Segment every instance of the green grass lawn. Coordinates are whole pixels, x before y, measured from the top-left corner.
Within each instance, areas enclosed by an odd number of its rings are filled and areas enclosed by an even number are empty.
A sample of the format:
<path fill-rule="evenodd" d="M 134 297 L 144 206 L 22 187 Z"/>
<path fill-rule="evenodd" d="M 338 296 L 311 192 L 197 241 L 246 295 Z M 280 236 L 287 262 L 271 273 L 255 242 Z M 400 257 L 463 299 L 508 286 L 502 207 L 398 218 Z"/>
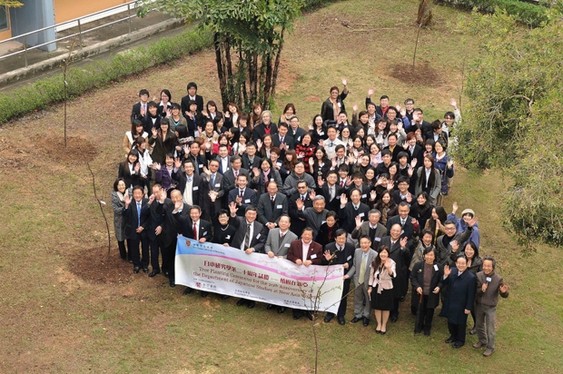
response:
<path fill-rule="evenodd" d="M 92 193 L 91 178 L 84 161 L 91 162 L 100 196 L 109 203 L 109 192 L 122 156 L 121 139 L 128 126 L 129 111 L 139 89 L 146 87 L 155 95 L 162 87 L 171 89 L 174 101 L 184 94 L 186 81 L 196 80 L 205 99 L 219 98 L 212 51 L 203 51 L 69 102 L 69 133 L 72 137 L 68 154 L 61 150 L 62 105 L 0 127 L 1 212 L 0 245 L 2 251 L 0 296 L 3 327 L 0 331 L 0 372 L 44 372 L 281 373 L 310 373 L 314 367 L 314 346 L 311 323 L 307 320 L 294 321 L 289 313 L 279 315 L 260 306 L 252 310 L 237 307 L 233 298 L 223 301 L 213 296 L 203 299 L 196 294 L 182 297 L 182 287 L 169 288 L 165 278 L 133 275 L 127 265 L 113 282 L 94 282 L 80 275 L 106 271 L 118 257 L 114 242 L 110 261 L 100 262 L 107 255 L 105 226 Z M 446 206 L 457 200 L 461 208 L 470 207 L 476 211 L 482 235 L 482 254 L 493 254 L 498 260 L 499 270 L 511 288 L 511 295 L 498 308 L 497 353 L 486 359 L 469 346 L 477 339 L 469 336 L 467 346 L 457 351 L 442 342 L 447 336 L 446 321 L 436 316 L 432 337 L 413 336 L 413 319 L 408 312 L 408 302 L 403 305 L 399 322 L 390 325 L 387 336 L 376 335 L 373 327 L 317 323 L 320 373 L 409 372 L 558 373 L 562 367 L 563 326 L 560 249 L 538 244 L 536 252 L 525 252 L 503 228 L 500 198 L 508 183 L 497 171 L 477 175 L 458 168 Z M 417 65 L 425 65 L 437 78 L 423 85 L 409 83 L 390 75 L 396 65 L 412 63 L 417 0 L 351 0 L 336 3 L 304 16 L 297 24 L 285 47 L 277 107 L 293 101 L 305 125 L 317 113 L 331 86 L 347 78 L 352 92 L 345 103 L 362 105 L 368 88 L 376 87 L 375 99 L 385 92 L 393 103 L 412 95 L 430 120 L 441 117 L 448 108 L 449 98 L 460 96 L 463 59 L 474 57 L 480 40 L 468 40 L 455 24 L 469 14 L 434 6 L 435 27 L 421 32 Z M 106 205 L 106 212 L 112 226 L 112 210 Z M 348 321 L 353 302 L 349 301 Z"/>

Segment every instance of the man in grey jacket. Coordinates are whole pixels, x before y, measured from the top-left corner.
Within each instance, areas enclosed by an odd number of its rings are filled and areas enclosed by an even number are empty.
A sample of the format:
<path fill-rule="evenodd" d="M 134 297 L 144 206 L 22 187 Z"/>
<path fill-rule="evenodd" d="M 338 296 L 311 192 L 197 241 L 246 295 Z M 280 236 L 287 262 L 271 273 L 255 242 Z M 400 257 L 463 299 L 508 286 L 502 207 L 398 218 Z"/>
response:
<path fill-rule="evenodd" d="M 355 285 L 354 296 L 354 317 L 350 322 L 355 323 L 362 321 L 364 326 L 368 326 L 370 318 L 370 310 L 371 304 L 367 290 L 371 265 L 377 256 L 377 252 L 371 248 L 371 241 L 368 235 L 364 235 L 359 238 L 360 248 L 356 249 L 354 256 L 352 269 L 344 276 L 353 279 Z"/>
<path fill-rule="evenodd" d="M 475 305 L 476 307 L 476 324 L 479 340 L 472 346 L 477 349 L 486 346 L 483 356 L 487 357 L 491 356 L 495 350 L 495 331 L 496 309 L 498 302 L 498 295 L 504 298 L 508 297 L 509 286 L 503 282 L 503 278 L 495 272 L 495 260 L 491 257 L 484 257 L 482 266 L 483 270 L 477 273 L 477 285 Z"/>
<path fill-rule="evenodd" d="M 309 189 L 315 189 L 316 185 L 314 180 L 312 176 L 305 172 L 305 166 L 302 161 L 298 161 L 295 165 L 292 173 L 287 177 L 283 186 L 283 191 L 287 196 L 291 196 L 297 189 L 297 183 L 302 180 L 306 182 Z"/>

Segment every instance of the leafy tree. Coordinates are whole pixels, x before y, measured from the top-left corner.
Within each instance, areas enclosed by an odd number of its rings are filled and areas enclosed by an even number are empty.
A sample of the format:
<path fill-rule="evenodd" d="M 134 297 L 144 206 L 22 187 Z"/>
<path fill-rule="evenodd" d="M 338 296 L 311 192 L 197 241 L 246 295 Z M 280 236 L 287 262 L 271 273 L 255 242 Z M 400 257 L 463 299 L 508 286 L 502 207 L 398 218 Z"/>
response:
<path fill-rule="evenodd" d="M 561 192 L 563 168 L 561 153 L 563 145 L 560 134 L 563 112 L 561 101 L 563 89 L 561 74 L 563 70 L 561 28 L 561 13 L 554 9 L 550 14 L 550 20 L 539 28 L 529 30 L 519 27 L 512 18 L 501 12 L 491 16 L 476 16 L 469 28 L 489 35 L 489 39 L 482 47 L 482 52 L 469 68 L 466 93 L 470 99 L 465 111 L 464 120 L 457 132 L 459 138 L 458 157 L 467 166 L 480 169 L 499 167 L 506 171 L 513 181 L 504 197 L 504 214 L 507 226 L 526 242 L 539 239 L 559 245 L 563 244 L 563 201 Z"/>
<path fill-rule="evenodd" d="M 284 35 L 292 26 L 293 22 L 299 14 L 304 4 L 304 0 L 162 0 L 155 2 L 148 0 L 140 0 L 141 15 L 151 9 L 155 9 L 188 19 L 199 21 L 203 27 L 209 27 L 214 33 L 214 49 L 222 101 L 225 108 L 230 100 L 247 109 L 255 102 L 261 103 L 264 108 L 268 108 L 275 93 L 281 54 L 284 42 Z"/>
<path fill-rule="evenodd" d="M 0 6 L 12 7 L 15 8 L 20 7 L 24 5 L 22 2 L 15 0 L 0 0 Z"/>

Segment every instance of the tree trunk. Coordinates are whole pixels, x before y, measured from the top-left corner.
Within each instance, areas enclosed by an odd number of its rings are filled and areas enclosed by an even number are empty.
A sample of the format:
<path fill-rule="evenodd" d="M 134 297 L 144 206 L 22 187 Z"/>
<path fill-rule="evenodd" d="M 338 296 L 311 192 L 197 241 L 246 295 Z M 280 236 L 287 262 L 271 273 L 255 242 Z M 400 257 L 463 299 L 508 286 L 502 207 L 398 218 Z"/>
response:
<path fill-rule="evenodd" d="M 222 101 L 224 105 L 228 101 L 228 97 L 226 91 L 226 83 L 225 70 L 223 65 L 221 41 L 221 37 L 219 33 L 214 33 L 214 44 L 215 56 L 217 68 L 217 73 L 219 81 L 220 88 Z"/>
<path fill-rule="evenodd" d="M 235 86 L 235 77 L 233 77 L 232 65 L 231 52 L 230 39 L 226 37 L 225 44 L 225 55 L 227 75 L 227 83 L 228 81 L 227 90 L 227 102 L 223 101 L 223 106 L 224 106 L 223 110 L 228 110 L 228 104 L 232 99 L 233 95 L 236 93 Z"/>
<path fill-rule="evenodd" d="M 276 92 L 276 84 L 278 76 L 280 61 L 281 52 L 282 52 L 284 36 L 285 28 L 281 30 L 281 37 L 278 43 L 278 47 L 276 53 L 275 59 L 272 76 L 272 80 L 271 91 L 270 93 L 271 97 L 274 97 Z"/>

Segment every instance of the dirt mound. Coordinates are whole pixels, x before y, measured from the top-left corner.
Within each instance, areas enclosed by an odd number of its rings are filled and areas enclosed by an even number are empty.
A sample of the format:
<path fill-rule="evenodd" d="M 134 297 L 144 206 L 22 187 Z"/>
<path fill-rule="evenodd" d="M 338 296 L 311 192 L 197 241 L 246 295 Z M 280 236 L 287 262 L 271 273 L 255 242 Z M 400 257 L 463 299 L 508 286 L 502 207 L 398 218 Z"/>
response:
<path fill-rule="evenodd" d="M 107 251 L 107 247 L 97 247 L 83 250 L 71 256 L 69 260 L 68 267 L 73 274 L 85 281 L 90 283 L 105 284 L 111 283 L 114 284 L 118 283 L 120 284 L 132 282 L 132 266 L 129 262 L 121 260 L 115 250 L 108 256 Z"/>
<path fill-rule="evenodd" d="M 430 66 L 427 62 L 420 62 L 416 64 L 414 70 L 412 64 L 403 63 L 392 66 L 390 70 L 391 71 L 390 75 L 395 78 L 403 82 L 410 84 L 416 84 L 435 87 L 443 84 L 442 79 L 438 71 Z"/>
<path fill-rule="evenodd" d="M 53 160 L 62 162 L 79 161 L 81 162 L 90 160 L 98 154 L 99 152 L 91 141 L 83 137 L 67 137 L 67 146 L 64 145 L 64 138 L 61 136 L 55 137 L 51 135 L 42 136 L 34 136 L 32 140 L 35 147 L 43 155 Z"/>

